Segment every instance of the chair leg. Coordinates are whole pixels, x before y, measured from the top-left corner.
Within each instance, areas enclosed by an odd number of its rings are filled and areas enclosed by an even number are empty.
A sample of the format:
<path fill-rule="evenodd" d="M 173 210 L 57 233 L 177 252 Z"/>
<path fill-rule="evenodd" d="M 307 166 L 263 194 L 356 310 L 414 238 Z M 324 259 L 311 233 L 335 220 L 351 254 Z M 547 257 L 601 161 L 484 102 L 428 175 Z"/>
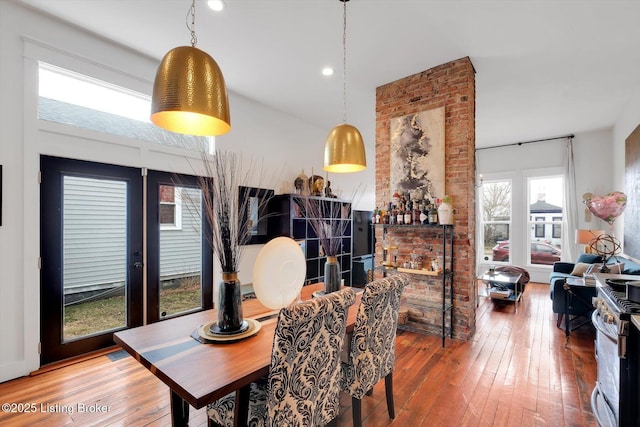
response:
<path fill-rule="evenodd" d="M 361 400 L 354 397 L 352 397 L 352 410 L 353 426 L 356 427 L 361 427 L 362 425 L 361 408 Z"/>
<path fill-rule="evenodd" d="M 373 386 L 371 389 L 366 392 L 366 396 L 372 396 L 373 394 Z"/>
<path fill-rule="evenodd" d="M 392 372 L 385 377 L 385 384 L 386 398 L 389 417 L 392 419 L 395 419 L 395 411 L 394 406 L 392 376 Z"/>
<path fill-rule="evenodd" d="M 562 324 L 562 320 L 564 315 L 563 313 L 559 313 L 558 316 L 557 325 L 556 323 L 557 328 L 560 328 Z"/>

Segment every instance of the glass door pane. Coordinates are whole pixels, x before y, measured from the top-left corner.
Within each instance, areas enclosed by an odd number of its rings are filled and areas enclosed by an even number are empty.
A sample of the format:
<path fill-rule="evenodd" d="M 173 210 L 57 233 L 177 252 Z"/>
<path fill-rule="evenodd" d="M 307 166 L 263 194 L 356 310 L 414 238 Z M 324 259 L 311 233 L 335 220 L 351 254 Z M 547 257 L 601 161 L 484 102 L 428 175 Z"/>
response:
<path fill-rule="evenodd" d="M 200 308 L 202 307 L 202 286 L 201 263 L 202 258 L 201 219 L 201 189 L 172 185 L 159 185 L 159 202 L 160 221 L 159 225 L 160 243 L 160 273 L 159 306 L 161 318 Z"/>
<path fill-rule="evenodd" d="M 63 176 L 63 277 L 64 305 L 63 340 L 67 341 L 96 333 L 126 326 L 127 305 L 126 301 L 127 277 L 127 219 L 126 182 L 122 181 L 71 176 Z"/>
<path fill-rule="evenodd" d="M 179 175 L 157 171 L 149 171 L 147 181 L 147 321 L 152 322 L 194 311 L 213 308 L 213 254 L 210 244 L 210 227 L 203 214 L 203 197 L 198 178 L 193 176 Z"/>

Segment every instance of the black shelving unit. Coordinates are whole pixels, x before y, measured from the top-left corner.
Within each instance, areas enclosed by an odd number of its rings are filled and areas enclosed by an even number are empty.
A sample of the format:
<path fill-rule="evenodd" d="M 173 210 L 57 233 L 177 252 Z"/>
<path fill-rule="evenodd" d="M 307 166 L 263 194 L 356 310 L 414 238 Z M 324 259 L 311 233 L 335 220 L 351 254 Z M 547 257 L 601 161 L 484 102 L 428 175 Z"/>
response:
<path fill-rule="evenodd" d="M 417 270 L 401 268 L 394 266 L 384 265 L 381 267 L 383 271 L 383 276 L 386 276 L 387 270 L 391 270 L 433 278 L 433 280 L 441 280 L 442 286 L 442 300 L 438 307 L 432 307 L 441 311 L 442 315 L 442 346 L 445 347 L 446 329 L 446 320 L 447 312 L 449 315 L 449 332 L 450 338 L 453 338 L 453 302 L 454 298 L 453 285 L 453 267 L 454 253 L 453 248 L 454 238 L 453 225 L 425 224 L 374 224 L 371 226 L 383 228 L 383 239 L 387 236 L 388 230 L 392 229 L 395 233 L 417 228 L 424 231 L 442 234 L 442 254 L 441 261 L 442 271 Z M 387 254 L 387 261 L 391 256 Z M 447 300 L 447 289 L 449 297 Z"/>
<path fill-rule="evenodd" d="M 310 222 L 310 218 L 306 217 L 303 212 L 310 212 L 300 208 L 299 203 L 308 203 L 311 199 L 321 203 L 321 212 L 329 214 L 337 204 L 350 214 L 347 219 L 338 219 L 327 216 L 319 219 L 326 222 L 335 221 L 349 221 L 342 236 L 342 249 L 337 257 L 341 268 L 341 276 L 346 286 L 351 286 L 352 267 L 353 221 L 351 213 L 351 202 L 343 199 L 297 195 L 293 194 L 277 195 L 270 199 L 268 206 L 268 233 L 271 238 L 282 236 L 289 237 L 299 242 L 304 252 L 307 265 L 307 271 L 305 285 L 324 281 L 324 268 L 326 257 L 323 252 L 318 238 Z"/>

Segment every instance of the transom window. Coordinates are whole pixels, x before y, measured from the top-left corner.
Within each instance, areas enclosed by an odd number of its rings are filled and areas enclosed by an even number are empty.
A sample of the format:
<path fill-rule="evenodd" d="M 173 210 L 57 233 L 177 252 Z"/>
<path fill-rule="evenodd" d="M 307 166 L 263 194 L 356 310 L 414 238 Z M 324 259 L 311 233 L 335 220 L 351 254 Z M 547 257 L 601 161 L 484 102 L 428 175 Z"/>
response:
<path fill-rule="evenodd" d="M 178 134 L 161 129 L 150 122 L 151 100 L 150 96 L 100 80 L 45 63 L 39 62 L 39 84 L 38 119 L 138 140 L 173 146 L 195 151 L 213 153 L 215 141 L 214 137 L 206 137 Z"/>

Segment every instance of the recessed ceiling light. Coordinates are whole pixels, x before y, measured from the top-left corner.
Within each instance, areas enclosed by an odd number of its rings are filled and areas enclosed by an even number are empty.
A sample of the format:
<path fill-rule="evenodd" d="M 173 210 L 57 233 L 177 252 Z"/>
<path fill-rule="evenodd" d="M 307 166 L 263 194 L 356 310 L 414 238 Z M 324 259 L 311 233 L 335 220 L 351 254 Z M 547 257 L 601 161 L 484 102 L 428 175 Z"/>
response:
<path fill-rule="evenodd" d="M 207 3 L 210 8 L 215 11 L 221 11 L 224 9 L 225 5 L 223 1 L 221 0 L 208 0 L 208 2 Z"/>
<path fill-rule="evenodd" d="M 334 74 L 334 69 L 331 67 L 324 67 L 322 70 L 322 74 L 325 76 L 330 76 Z"/>

